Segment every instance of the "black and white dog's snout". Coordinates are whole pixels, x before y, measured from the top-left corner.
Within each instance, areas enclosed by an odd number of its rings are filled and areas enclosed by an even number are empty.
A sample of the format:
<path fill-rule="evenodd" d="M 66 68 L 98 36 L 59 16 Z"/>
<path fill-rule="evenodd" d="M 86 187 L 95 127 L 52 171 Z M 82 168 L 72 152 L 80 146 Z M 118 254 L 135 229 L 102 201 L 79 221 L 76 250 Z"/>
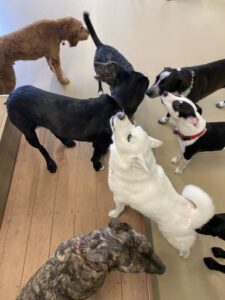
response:
<path fill-rule="evenodd" d="M 118 118 L 120 120 L 124 120 L 126 116 L 126 114 L 122 111 L 119 112 L 115 115 L 111 117 L 110 122 L 111 127 L 113 130 L 114 126 L 114 122 L 115 118 Z"/>
<path fill-rule="evenodd" d="M 120 113 L 119 111 L 116 115 L 117 118 L 121 120 L 125 119 L 126 116 L 124 112 L 122 110 Z"/>

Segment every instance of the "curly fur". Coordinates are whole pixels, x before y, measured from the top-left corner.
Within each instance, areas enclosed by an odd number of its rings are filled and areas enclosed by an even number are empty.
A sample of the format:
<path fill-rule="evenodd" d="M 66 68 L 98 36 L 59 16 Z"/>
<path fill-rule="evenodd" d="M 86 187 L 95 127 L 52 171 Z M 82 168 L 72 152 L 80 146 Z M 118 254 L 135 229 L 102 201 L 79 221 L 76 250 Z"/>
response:
<path fill-rule="evenodd" d="M 71 47 L 76 46 L 79 41 L 86 40 L 88 37 L 88 31 L 82 24 L 80 21 L 72 17 L 67 17 L 54 20 L 40 20 L 7 35 L 0 37 L 0 94 L 8 94 L 15 88 L 16 82 L 16 78 L 13 66 L 14 62 L 20 60 L 34 60 L 45 57 L 50 68 L 56 75 L 59 82 L 63 84 L 68 84 L 69 80 L 64 77 L 60 64 L 60 43 L 64 40 L 68 41 Z"/>

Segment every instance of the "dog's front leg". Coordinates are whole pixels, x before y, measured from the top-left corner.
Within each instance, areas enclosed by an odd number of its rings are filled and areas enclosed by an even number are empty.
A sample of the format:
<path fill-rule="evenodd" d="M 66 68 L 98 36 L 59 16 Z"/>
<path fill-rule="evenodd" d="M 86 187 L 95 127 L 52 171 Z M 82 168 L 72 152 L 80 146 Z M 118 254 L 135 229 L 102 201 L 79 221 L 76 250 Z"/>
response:
<path fill-rule="evenodd" d="M 55 74 L 57 78 L 60 83 L 66 85 L 64 84 L 69 84 L 69 82 L 70 82 L 68 78 L 64 77 L 63 72 L 61 68 L 59 53 L 59 48 L 55 49 L 54 49 L 50 55 L 47 57 L 46 55 L 46 59 L 50 67 L 50 68 Z"/>
<path fill-rule="evenodd" d="M 117 218 L 124 210 L 126 205 L 123 203 L 114 199 L 116 208 L 115 209 L 110 211 L 109 214 L 110 217 Z"/>
<path fill-rule="evenodd" d="M 176 156 L 173 157 L 170 161 L 171 163 L 176 165 L 177 164 L 179 163 L 182 158 L 183 154 L 181 151 L 179 151 Z"/>
<path fill-rule="evenodd" d="M 191 160 L 186 160 L 182 155 L 182 157 L 179 163 L 178 167 L 175 168 L 174 173 L 177 174 L 182 174 L 182 173 L 184 169 L 190 161 Z"/>

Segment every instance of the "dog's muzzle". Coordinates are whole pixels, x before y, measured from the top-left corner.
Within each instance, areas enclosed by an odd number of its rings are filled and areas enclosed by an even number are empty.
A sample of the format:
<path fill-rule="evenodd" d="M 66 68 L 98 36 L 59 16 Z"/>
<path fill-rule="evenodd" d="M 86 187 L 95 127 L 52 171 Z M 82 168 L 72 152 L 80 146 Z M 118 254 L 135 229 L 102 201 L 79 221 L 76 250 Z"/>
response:
<path fill-rule="evenodd" d="M 116 117 L 121 120 L 125 119 L 126 116 L 124 112 L 120 112 L 116 114 Z"/>

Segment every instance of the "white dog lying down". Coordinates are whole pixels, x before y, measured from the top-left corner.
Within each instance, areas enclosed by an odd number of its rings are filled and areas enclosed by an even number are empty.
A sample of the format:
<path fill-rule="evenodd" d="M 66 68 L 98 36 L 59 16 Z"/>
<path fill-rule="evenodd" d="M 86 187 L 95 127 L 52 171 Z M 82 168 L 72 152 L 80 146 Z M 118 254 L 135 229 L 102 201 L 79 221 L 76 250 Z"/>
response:
<path fill-rule="evenodd" d="M 123 113 L 119 113 L 111 119 L 111 126 L 113 133 L 113 143 L 110 147 L 109 172 L 108 182 L 111 190 L 113 192 L 116 209 L 109 212 L 109 216 L 114 217 L 118 217 L 123 211 L 126 205 L 130 206 L 157 223 L 159 229 L 163 235 L 173 247 L 177 249 L 180 256 L 187 258 L 190 253 L 190 249 L 194 243 L 196 238 L 196 234 L 195 229 L 200 227 L 208 221 L 214 214 L 214 208 L 212 200 L 206 193 L 196 186 L 190 185 L 186 186 L 181 195 L 177 193 L 161 167 L 156 162 L 152 149 L 161 146 L 162 142 L 151 137 L 139 126 L 134 126 Z"/>

